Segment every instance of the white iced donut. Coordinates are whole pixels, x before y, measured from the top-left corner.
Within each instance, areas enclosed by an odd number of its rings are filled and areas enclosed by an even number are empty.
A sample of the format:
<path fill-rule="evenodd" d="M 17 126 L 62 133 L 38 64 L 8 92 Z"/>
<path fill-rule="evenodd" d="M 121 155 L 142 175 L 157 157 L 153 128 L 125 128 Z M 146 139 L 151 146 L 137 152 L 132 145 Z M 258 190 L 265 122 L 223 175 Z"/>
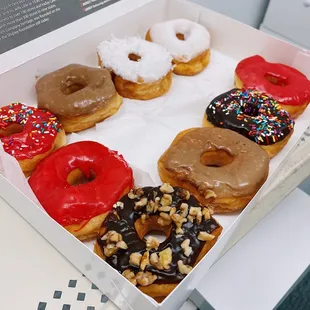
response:
<path fill-rule="evenodd" d="M 176 66 L 174 70 L 175 73 L 183 75 L 194 75 L 199 73 L 208 65 L 210 58 L 210 34 L 206 28 L 199 24 L 185 19 L 179 19 L 156 24 L 151 27 L 147 33 L 146 38 L 148 40 L 163 46 L 169 51 L 173 58 L 173 61 Z"/>
<path fill-rule="evenodd" d="M 135 37 L 130 37 L 123 39 L 116 39 L 102 42 L 97 48 L 100 66 L 109 69 L 112 73 L 117 91 L 124 97 L 143 100 L 154 98 L 162 95 L 167 92 L 170 87 L 172 79 L 172 58 L 169 52 L 163 46 Z"/>

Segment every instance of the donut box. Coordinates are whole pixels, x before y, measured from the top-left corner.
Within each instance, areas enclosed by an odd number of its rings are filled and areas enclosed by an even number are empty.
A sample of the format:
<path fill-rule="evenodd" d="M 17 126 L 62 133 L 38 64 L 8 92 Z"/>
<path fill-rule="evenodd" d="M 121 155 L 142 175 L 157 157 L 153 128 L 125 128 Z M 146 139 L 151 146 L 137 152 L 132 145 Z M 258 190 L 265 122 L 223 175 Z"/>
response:
<path fill-rule="evenodd" d="M 206 70 L 194 77 L 174 76 L 171 89 L 164 96 L 148 101 L 143 101 L 124 99 L 122 107 L 118 113 L 91 129 L 67 136 L 67 142 L 90 140 L 97 141 L 122 154 L 133 168 L 135 181 L 140 186 L 156 186 L 161 183 L 157 171 L 157 160 L 180 131 L 193 127 L 201 127 L 204 112 L 209 102 L 216 96 L 232 88 L 236 64 L 243 58 L 258 54 L 273 62 L 281 62 L 300 70 L 310 78 L 310 57 L 308 52 L 282 41 L 276 39 L 224 16 L 186 1 L 178 0 L 123 0 L 100 11 L 39 38 L 0 56 L 0 74 L 1 105 L 4 106 L 13 101 L 17 101 L 36 106 L 35 84 L 38 78 L 71 63 L 77 63 L 96 67 L 98 63 L 96 52 L 96 48 L 100 42 L 113 36 L 120 38 L 137 35 L 144 37 L 148 29 L 157 22 L 178 18 L 184 18 L 200 23 L 211 32 L 211 62 Z M 243 212 L 214 216 L 224 229 L 216 244 L 192 271 L 163 302 L 159 303 L 145 295 L 93 252 L 94 241 L 81 242 L 70 234 L 46 214 L 30 189 L 19 167 L 13 159 L 1 150 L 0 155 L 2 166 L 0 177 L 1 197 L 5 200 L 49 242 L 96 285 L 121 309 L 154 309 L 168 310 L 179 309 L 208 271 L 211 265 L 265 215 L 275 206 L 271 203 L 263 206 L 259 203 L 269 193 L 272 188 L 276 174 L 285 163 L 304 132 L 310 124 L 310 110 L 308 107 L 303 114 L 296 119 L 295 130 L 288 143 L 279 154 L 271 159 L 269 177 L 265 183 Z"/>

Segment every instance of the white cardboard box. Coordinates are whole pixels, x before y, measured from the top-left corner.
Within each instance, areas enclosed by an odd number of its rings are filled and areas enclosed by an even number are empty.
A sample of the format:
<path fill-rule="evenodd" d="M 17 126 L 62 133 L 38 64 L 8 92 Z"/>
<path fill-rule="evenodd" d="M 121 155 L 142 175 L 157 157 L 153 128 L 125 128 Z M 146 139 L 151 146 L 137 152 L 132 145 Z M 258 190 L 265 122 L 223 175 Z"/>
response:
<path fill-rule="evenodd" d="M 156 105 L 157 113 L 161 113 L 160 107 L 168 101 L 172 106 L 180 99 L 180 110 L 188 108 L 188 104 L 193 98 L 193 115 L 187 114 L 180 117 L 169 134 L 174 135 L 185 126 L 200 126 L 196 119 L 202 119 L 203 109 L 214 95 L 233 87 L 233 65 L 243 58 L 256 54 L 264 56 L 270 61 L 281 62 L 295 67 L 310 77 L 310 60 L 309 53 L 287 43 L 280 41 L 231 19 L 188 2 L 180 0 L 124 0 L 111 6 L 9 52 L 0 57 L 0 71 L 4 73 L 0 76 L 1 106 L 16 100 L 29 104 L 36 104 L 34 87 L 37 77 L 73 62 L 96 66 L 96 47 L 102 40 L 111 38 L 111 34 L 120 37 L 139 34 L 143 36 L 149 27 L 157 22 L 181 17 L 196 21 L 207 27 L 211 34 L 213 59 L 205 72 L 195 78 L 174 77 L 174 83 L 171 91 L 164 97 L 142 104 L 124 99 L 124 108 L 113 117 L 97 126 L 97 131 L 92 129 L 81 134 L 81 139 L 95 139 L 122 152 L 127 160 L 148 172 L 156 183 L 155 161 L 151 164 L 140 159 L 135 151 L 109 133 L 109 128 L 115 128 L 115 123 L 126 120 L 126 114 L 130 108 L 136 107 L 137 111 L 150 112 Z M 270 177 L 248 207 L 240 214 L 217 216 L 218 221 L 226 228 L 215 246 L 195 268 L 160 305 L 143 294 L 116 271 L 98 257 L 84 244 L 68 233 L 21 192 L 16 187 L 25 186 L 11 179 L 12 183 L 0 174 L 0 192 L 2 197 L 53 245 L 122 309 L 154 309 L 169 310 L 178 309 L 205 275 L 210 267 L 228 246 L 234 233 L 246 220 L 248 215 L 256 214 L 259 219 L 262 214 L 256 205 L 272 181 L 272 173 L 278 169 L 287 155 L 310 123 L 310 113 L 309 109 L 297 120 L 294 134 L 285 148 L 272 160 Z M 170 144 L 171 140 L 160 145 L 159 154 Z M 189 96 L 189 101 L 181 101 L 185 94 Z M 141 130 L 140 124 L 133 132 Z"/>

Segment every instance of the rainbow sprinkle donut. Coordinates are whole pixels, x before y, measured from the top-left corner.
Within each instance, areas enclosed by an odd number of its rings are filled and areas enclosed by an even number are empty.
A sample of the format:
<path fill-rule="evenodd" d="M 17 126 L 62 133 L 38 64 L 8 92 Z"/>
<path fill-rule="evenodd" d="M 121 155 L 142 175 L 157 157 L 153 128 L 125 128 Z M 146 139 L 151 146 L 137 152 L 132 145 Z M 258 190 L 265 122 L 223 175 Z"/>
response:
<path fill-rule="evenodd" d="M 219 127 L 229 129 L 237 132 L 258 144 L 269 153 L 270 157 L 274 156 L 277 153 L 284 147 L 294 130 L 294 122 L 286 111 L 280 109 L 280 105 L 275 100 L 263 93 L 253 90 L 237 89 L 233 89 L 214 98 L 208 106 L 205 113 L 204 122 L 204 127 Z"/>

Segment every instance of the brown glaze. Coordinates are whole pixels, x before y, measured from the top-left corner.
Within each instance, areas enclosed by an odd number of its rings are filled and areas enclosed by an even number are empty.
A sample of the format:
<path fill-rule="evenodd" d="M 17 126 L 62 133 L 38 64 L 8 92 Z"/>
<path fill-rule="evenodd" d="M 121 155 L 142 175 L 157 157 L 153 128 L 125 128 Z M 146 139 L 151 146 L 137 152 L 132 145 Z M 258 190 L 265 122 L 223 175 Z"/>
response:
<path fill-rule="evenodd" d="M 177 179 L 189 182 L 198 190 L 201 195 L 206 196 L 211 189 L 215 194 L 217 198 L 238 197 L 253 195 L 264 181 L 268 173 L 269 165 L 269 158 L 267 153 L 256 144 L 241 135 L 230 130 L 218 128 L 194 128 L 175 141 L 161 158 L 161 160 L 166 170 L 174 174 Z M 207 158 L 212 162 L 212 166 L 206 166 L 205 163 Z M 222 165 L 224 161 L 226 165 Z"/>
<path fill-rule="evenodd" d="M 94 112 L 108 102 L 112 97 L 116 95 L 116 91 L 109 71 L 105 69 L 94 68 L 76 64 L 70 64 L 70 65 L 48 74 L 39 79 L 36 85 L 36 89 L 39 108 L 48 110 L 57 115 L 66 116 L 75 116 L 88 114 Z"/>

